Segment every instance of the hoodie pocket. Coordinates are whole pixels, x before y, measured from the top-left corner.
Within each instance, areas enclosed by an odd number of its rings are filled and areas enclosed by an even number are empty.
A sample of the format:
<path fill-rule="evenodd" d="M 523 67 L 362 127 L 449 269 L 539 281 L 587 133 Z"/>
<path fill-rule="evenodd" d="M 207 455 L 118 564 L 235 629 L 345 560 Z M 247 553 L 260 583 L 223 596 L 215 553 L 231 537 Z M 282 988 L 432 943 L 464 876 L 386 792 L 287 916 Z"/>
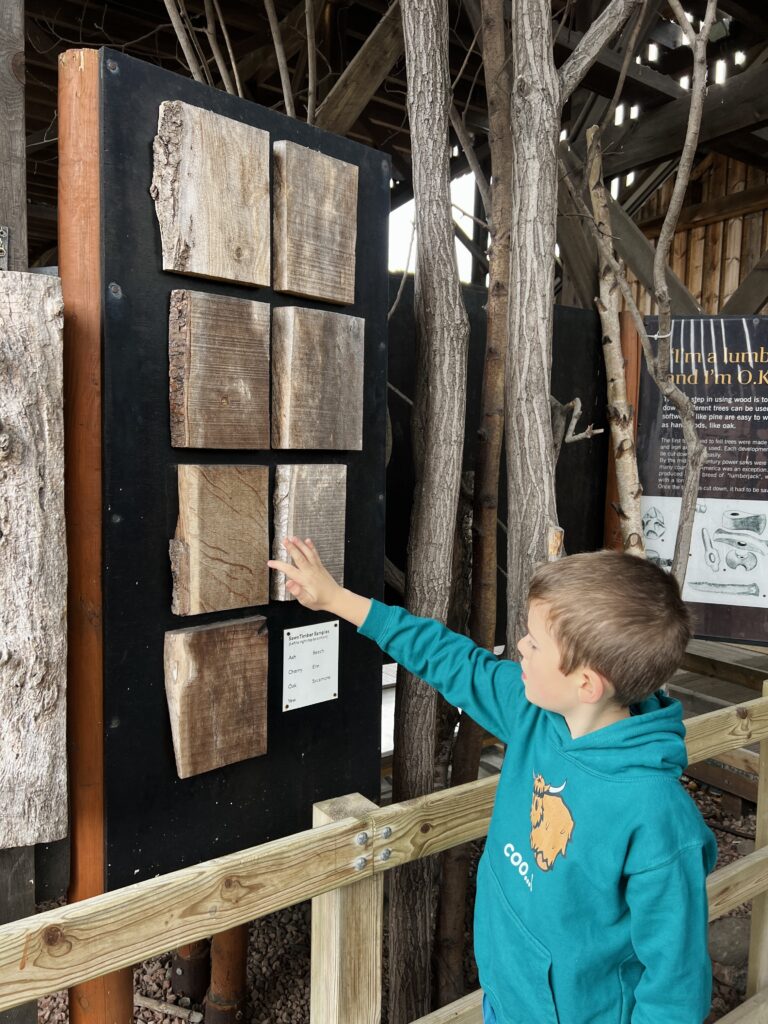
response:
<path fill-rule="evenodd" d="M 551 955 L 544 945 L 529 931 L 508 903 L 492 869 L 483 857 L 480 866 L 484 896 L 477 901 L 474 944 L 481 984 L 488 993 L 501 1024 L 559 1024 L 550 979 L 552 963 Z"/>

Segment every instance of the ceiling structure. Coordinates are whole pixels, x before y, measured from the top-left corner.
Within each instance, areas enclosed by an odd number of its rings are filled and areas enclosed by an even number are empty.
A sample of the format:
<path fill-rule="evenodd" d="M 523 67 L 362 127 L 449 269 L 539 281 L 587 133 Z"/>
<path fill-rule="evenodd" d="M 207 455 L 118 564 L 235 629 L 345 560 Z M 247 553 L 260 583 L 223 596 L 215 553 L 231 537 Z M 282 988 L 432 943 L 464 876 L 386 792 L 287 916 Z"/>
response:
<path fill-rule="evenodd" d="M 57 151 L 57 57 L 68 48 L 108 46 L 182 74 L 190 74 L 163 0 L 26 0 L 26 124 L 30 262 L 50 262 L 56 242 Z M 390 153 L 393 165 L 392 204 L 396 206 L 411 198 L 410 149 L 400 17 L 383 0 L 314 0 L 318 59 L 318 123 Z M 605 134 L 606 174 L 619 178 L 621 203 L 631 212 L 672 172 L 682 143 L 687 107 L 686 80 L 692 70 L 692 54 L 662 1 L 648 0 L 638 55 L 630 64 L 619 110 L 625 121 Z M 722 0 L 710 47 L 710 82 L 725 74 L 725 83 L 709 88 L 700 151 L 716 150 L 768 169 L 768 7 L 745 0 Z M 269 26 L 263 3 L 243 0 L 219 0 L 246 97 L 264 105 L 282 110 L 283 95 Z M 456 107 L 463 117 L 481 163 L 488 163 L 487 116 L 481 59 L 478 50 L 479 0 L 450 0 L 450 64 Z M 617 84 L 628 31 L 604 49 L 564 112 L 563 132 L 578 154 L 585 127 L 602 117 Z M 306 116 L 306 32 L 303 0 L 277 0 L 276 5 L 299 117 Z M 605 0 L 553 0 L 555 60 L 563 62 L 605 4 Z M 204 0 L 187 0 L 184 6 L 206 56 Z M 456 144 L 453 151 L 452 174 L 468 170 L 467 158 Z M 704 16 L 705 0 L 690 0 L 685 6 L 694 20 Z M 212 60 L 209 66 L 213 84 L 220 82 Z"/>

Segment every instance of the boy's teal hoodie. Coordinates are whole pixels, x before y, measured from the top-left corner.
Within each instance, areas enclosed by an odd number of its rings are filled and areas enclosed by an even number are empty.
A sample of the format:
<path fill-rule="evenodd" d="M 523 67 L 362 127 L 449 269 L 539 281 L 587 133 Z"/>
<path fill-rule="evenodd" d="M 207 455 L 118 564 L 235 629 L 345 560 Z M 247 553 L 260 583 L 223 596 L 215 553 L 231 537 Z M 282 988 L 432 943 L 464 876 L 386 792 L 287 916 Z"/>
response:
<path fill-rule="evenodd" d="M 573 740 L 563 717 L 527 702 L 518 664 L 500 659 L 438 623 L 374 601 L 360 632 L 508 745 L 485 849 L 478 870 L 474 939 L 480 982 L 502 1024 L 700 1024 L 710 1011 L 711 969 L 707 947 L 707 905 L 705 879 L 717 859 L 714 838 L 678 780 L 687 760 L 680 704 L 660 692 L 632 709 L 631 717 Z"/>

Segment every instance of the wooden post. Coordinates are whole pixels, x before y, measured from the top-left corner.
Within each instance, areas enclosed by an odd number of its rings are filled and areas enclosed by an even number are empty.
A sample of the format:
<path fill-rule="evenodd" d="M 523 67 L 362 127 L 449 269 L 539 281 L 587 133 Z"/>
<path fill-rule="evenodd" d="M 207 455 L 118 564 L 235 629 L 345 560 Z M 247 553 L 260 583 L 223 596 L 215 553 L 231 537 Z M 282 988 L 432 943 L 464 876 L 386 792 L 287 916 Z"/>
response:
<path fill-rule="evenodd" d="M 8 259 L 2 263 L 8 270 L 27 270 L 26 177 L 24 78 L 24 0 L 4 0 L 0 7 L 0 226 L 8 228 Z M 30 845 L 0 850 L 0 924 L 26 916 L 34 912 L 34 847 Z M 30 1003 L 0 1015 L 1 1024 L 34 1024 L 37 1016 L 36 1003 Z"/>
<path fill-rule="evenodd" d="M 748 961 L 747 998 L 768 987 L 768 892 L 763 892 L 752 899 L 751 931 Z M 768 739 L 760 742 L 758 785 L 758 798 L 756 816 L 756 849 L 768 846 Z M 768 680 L 764 680 L 762 689 L 763 697 L 768 697 Z"/>
<path fill-rule="evenodd" d="M 381 975 L 383 908 L 383 872 L 340 889 L 333 890 L 312 899 L 311 965 L 311 1024 L 379 1024 L 381 1012 Z M 315 827 L 350 817 L 365 817 L 377 806 L 358 793 L 316 804 L 313 808 L 313 823 Z M 359 856 L 369 861 L 372 855 L 372 835 L 359 844 Z"/>
<path fill-rule="evenodd" d="M 246 996 L 247 953 L 248 945 L 248 924 L 243 924 L 214 935 L 211 942 L 211 978 L 205 1004 L 205 1024 L 232 1024 L 243 1019 Z"/>
<path fill-rule="evenodd" d="M 59 56 L 59 257 L 64 303 L 65 456 L 67 469 L 65 492 L 69 560 L 68 641 L 68 725 L 70 748 L 71 873 L 69 899 L 72 903 L 104 892 L 103 701 L 101 443 L 101 314 L 99 82 L 99 53 L 94 50 L 70 50 Z M 125 969 L 84 983 L 70 990 L 70 1024 L 131 1024 L 133 1016 L 132 970 Z"/>

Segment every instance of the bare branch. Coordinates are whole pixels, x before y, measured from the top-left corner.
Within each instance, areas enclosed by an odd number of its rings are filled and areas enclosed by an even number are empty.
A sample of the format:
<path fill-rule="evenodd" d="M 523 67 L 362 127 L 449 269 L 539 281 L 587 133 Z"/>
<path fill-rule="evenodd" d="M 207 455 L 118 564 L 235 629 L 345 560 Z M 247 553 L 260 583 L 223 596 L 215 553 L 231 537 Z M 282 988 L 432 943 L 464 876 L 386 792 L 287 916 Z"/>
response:
<path fill-rule="evenodd" d="M 600 126 L 600 135 L 604 131 L 606 126 L 613 122 L 615 114 L 623 89 L 630 63 L 634 58 L 641 32 L 644 27 L 644 4 L 637 9 L 625 52 L 617 84 L 611 101 Z"/>
<path fill-rule="evenodd" d="M 185 57 L 186 62 L 194 80 L 205 83 L 205 78 L 192 44 L 176 4 L 176 0 L 164 0 L 165 7 L 174 30 Z"/>
<path fill-rule="evenodd" d="M 206 20 L 206 27 L 205 32 L 220 76 L 225 89 L 229 94 L 235 94 L 235 89 L 231 77 L 219 45 L 216 30 L 216 21 L 213 0 L 204 0 L 204 5 Z"/>
<path fill-rule="evenodd" d="M 480 193 L 487 219 L 490 215 L 491 208 L 490 187 L 487 178 L 483 172 L 476 154 L 475 154 L 469 134 L 461 117 L 452 103 L 449 112 L 450 120 L 470 167 L 473 171 L 478 189 Z"/>
<path fill-rule="evenodd" d="M 397 294 L 391 308 L 388 313 L 387 320 L 389 321 L 397 308 L 401 298 L 408 272 L 416 230 L 415 220 L 413 221 L 406 264 Z"/>
<path fill-rule="evenodd" d="M 458 205 L 452 202 L 451 204 L 452 208 L 456 209 L 460 214 L 468 218 L 485 230 L 489 230 L 489 223 L 471 214 Z"/>
<path fill-rule="evenodd" d="M 263 0 L 269 23 L 279 70 L 286 112 L 291 117 L 296 117 L 290 82 L 286 56 L 276 12 L 273 0 Z"/>
<path fill-rule="evenodd" d="M 241 99 L 244 95 L 237 64 L 235 60 L 228 31 L 220 7 L 219 0 L 214 0 L 214 7 L 221 27 L 234 77 L 237 94 Z"/>
<path fill-rule="evenodd" d="M 317 92 L 317 68 L 315 34 L 315 22 L 313 0 L 305 0 L 305 11 L 307 42 L 308 76 L 307 123 L 314 124 Z"/>
<path fill-rule="evenodd" d="M 185 0 L 176 0 L 182 20 L 187 30 L 188 36 L 197 56 L 202 72 L 208 85 L 213 85 L 213 80 L 208 63 L 199 42 L 197 35 L 197 30 L 193 24 L 186 7 Z"/>
<path fill-rule="evenodd" d="M 691 23 L 688 19 L 679 0 L 668 0 L 669 5 L 673 12 L 677 20 L 691 47 L 694 48 L 696 41 L 696 34 Z"/>
<path fill-rule="evenodd" d="M 623 25 L 631 13 L 642 4 L 644 0 L 611 0 L 607 8 L 593 23 L 558 72 L 560 87 L 560 103 L 564 104 L 581 82 L 601 50 Z"/>
<path fill-rule="evenodd" d="M 564 443 L 568 444 L 590 439 L 594 436 L 604 433 L 604 428 L 594 428 L 593 424 L 589 424 L 583 431 L 577 434 L 575 432 L 575 428 L 582 414 L 582 404 L 580 398 L 575 397 L 569 405 L 572 411 L 571 419 L 564 437 Z"/>
<path fill-rule="evenodd" d="M 481 31 L 479 26 L 467 51 L 463 62 L 460 69 L 455 78 L 451 86 L 451 92 L 455 90 L 456 86 L 461 79 L 463 75 L 469 60 L 476 44 Z"/>

